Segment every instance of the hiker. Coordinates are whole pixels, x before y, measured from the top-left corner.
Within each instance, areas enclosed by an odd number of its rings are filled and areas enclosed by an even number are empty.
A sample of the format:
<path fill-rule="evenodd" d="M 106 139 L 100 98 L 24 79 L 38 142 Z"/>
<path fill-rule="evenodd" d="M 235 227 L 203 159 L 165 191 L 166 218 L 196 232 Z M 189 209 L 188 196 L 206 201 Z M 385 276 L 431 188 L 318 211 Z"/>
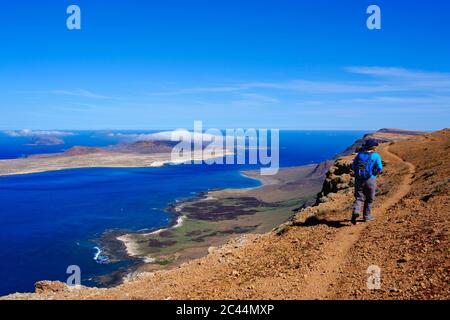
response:
<path fill-rule="evenodd" d="M 371 213 L 377 186 L 377 175 L 382 172 L 382 161 L 380 155 L 373 150 L 379 145 L 377 141 L 372 139 L 368 140 L 366 140 L 353 162 L 352 167 L 355 174 L 355 200 L 353 208 L 353 212 L 351 220 L 352 224 L 356 224 L 356 219 L 361 215 L 361 209 L 363 209 L 364 219 L 365 222 L 369 222 L 375 220 Z"/>

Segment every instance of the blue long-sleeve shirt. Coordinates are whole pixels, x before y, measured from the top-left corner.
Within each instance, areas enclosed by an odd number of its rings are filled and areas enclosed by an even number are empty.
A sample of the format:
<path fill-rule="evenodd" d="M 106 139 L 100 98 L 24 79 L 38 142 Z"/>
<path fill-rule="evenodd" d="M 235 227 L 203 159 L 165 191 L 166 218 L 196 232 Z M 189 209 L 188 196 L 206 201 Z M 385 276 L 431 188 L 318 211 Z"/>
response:
<path fill-rule="evenodd" d="M 356 164 L 359 160 L 366 161 L 370 156 L 370 168 L 371 178 L 376 178 L 376 174 L 378 174 L 382 172 L 383 166 L 381 157 L 378 153 L 374 152 L 361 151 L 363 152 L 359 152 L 353 161 L 352 168 L 355 172 L 356 168 Z"/>

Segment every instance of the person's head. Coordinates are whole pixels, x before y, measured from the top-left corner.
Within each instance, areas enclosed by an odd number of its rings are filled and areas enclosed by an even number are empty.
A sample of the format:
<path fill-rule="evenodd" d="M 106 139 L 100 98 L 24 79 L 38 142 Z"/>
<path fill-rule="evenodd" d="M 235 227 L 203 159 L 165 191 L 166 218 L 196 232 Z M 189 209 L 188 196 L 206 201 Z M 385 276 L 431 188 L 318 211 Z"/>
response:
<path fill-rule="evenodd" d="M 379 144 L 376 140 L 372 139 L 369 139 L 365 141 L 362 147 L 365 150 L 374 150 Z"/>

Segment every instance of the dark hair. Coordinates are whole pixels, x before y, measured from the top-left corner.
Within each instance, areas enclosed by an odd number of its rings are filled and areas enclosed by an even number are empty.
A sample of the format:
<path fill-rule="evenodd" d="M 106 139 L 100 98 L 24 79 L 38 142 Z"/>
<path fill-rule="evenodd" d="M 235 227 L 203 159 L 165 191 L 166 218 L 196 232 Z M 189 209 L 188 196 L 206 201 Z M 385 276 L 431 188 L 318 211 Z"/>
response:
<path fill-rule="evenodd" d="M 369 139 L 367 140 L 366 140 L 362 147 L 365 149 L 372 149 L 380 145 L 379 144 L 375 139 Z"/>

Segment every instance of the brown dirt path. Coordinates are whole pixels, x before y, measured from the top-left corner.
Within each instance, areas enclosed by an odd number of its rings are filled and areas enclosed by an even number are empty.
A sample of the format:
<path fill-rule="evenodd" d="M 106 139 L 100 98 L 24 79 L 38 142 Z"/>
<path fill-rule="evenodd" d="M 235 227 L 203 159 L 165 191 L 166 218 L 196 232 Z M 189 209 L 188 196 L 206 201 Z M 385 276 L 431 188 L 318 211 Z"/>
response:
<path fill-rule="evenodd" d="M 327 299 L 333 296 L 334 285 L 342 272 L 342 268 L 349 255 L 348 252 L 356 243 L 361 236 L 367 225 L 359 222 L 356 226 L 349 228 L 341 228 L 336 235 L 334 240 L 325 244 L 323 251 L 323 257 L 315 268 L 308 277 L 308 281 L 302 291 L 303 293 L 301 298 L 306 300 L 315 299 Z M 378 206 L 374 208 L 374 216 L 376 217 L 382 214 L 408 194 L 410 190 L 415 170 L 415 166 L 411 163 L 405 161 L 390 151 L 388 146 L 383 146 L 379 151 L 383 159 L 388 162 L 399 162 L 405 164 L 408 170 L 407 174 L 402 177 L 397 189 Z"/>

